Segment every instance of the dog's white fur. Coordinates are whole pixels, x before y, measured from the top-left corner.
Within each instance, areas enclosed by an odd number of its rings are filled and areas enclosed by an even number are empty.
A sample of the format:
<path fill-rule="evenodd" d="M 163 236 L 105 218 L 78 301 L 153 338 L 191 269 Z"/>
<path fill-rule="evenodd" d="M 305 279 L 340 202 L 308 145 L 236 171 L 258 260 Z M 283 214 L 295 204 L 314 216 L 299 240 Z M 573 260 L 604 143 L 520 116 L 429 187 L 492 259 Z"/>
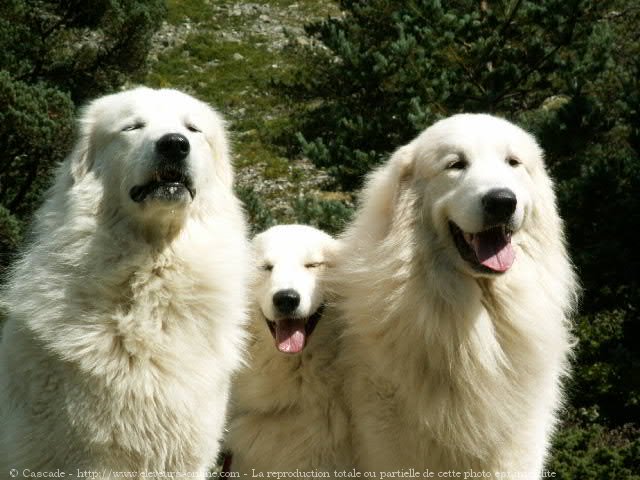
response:
<path fill-rule="evenodd" d="M 546 173 L 541 150 L 531 136 L 507 121 L 486 115 L 457 115 L 435 124 L 395 153 L 389 161 L 370 176 L 362 194 L 360 212 L 342 239 L 344 247 L 339 255 L 330 284 L 341 296 L 337 306 L 348 325 L 342 352 L 348 367 L 347 397 L 354 423 L 353 445 L 360 470 L 389 471 L 404 467 L 440 472 L 455 471 L 516 472 L 524 478 L 536 478 L 540 475 L 561 398 L 561 378 L 566 371 L 571 342 L 568 319 L 576 297 L 576 283 L 565 247 L 561 220 L 557 214 L 552 183 Z M 509 187 L 517 194 L 518 206 L 513 216 L 515 263 L 505 274 L 491 275 L 477 272 L 460 257 L 447 224 L 452 220 L 467 232 L 481 230 L 480 198 L 490 188 Z M 463 158 L 469 163 L 465 170 L 447 167 Z M 522 164 L 507 164 L 512 156 Z"/>
<path fill-rule="evenodd" d="M 240 365 L 243 346 L 248 252 L 242 208 L 232 192 L 232 171 L 223 121 L 215 111 L 193 98 L 177 91 L 140 88 L 96 99 L 83 111 L 79 127 L 79 137 L 71 155 L 61 164 L 44 205 L 37 211 L 30 244 L 12 271 L 4 297 L 8 313 L 0 353 L 0 467 L 3 478 L 10 468 L 37 472 L 89 470 L 101 472 L 130 471 L 203 472 L 215 462 L 224 421 L 232 371 Z M 129 196 L 130 189 L 153 175 L 156 140 L 166 133 L 182 133 L 192 146 L 186 161 L 197 192 L 192 201 L 134 203 Z"/>
<path fill-rule="evenodd" d="M 327 471 L 332 475 L 335 468 L 342 470 L 349 466 L 348 425 L 341 393 L 342 371 L 335 363 L 340 343 L 340 329 L 335 318 L 327 314 L 319 321 L 304 350 L 298 354 L 290 355 L 278 351 L 264 319 L 278 320 L 279 315 L 273 306 L 273 294 L 280 290 L 292 288 L 300 294 L 301 300 L 295 315 L 307 318 L 316 311 L 325 299 L 322 277 L 324 270 L 333 268 L 332 258 L 337 246 L 336 240 L 323 232 L 311 227 L 299 225 L 280 225 L 272 228 L 256 236 L 253 242 L 257 270 L 252 295 L 251 344 L 249 350 L 249 363 L 234 380 L 231 404 L 231 418 L 226 444 L 233 456 L 231 471 L 251 474 L 255 471 Z"/>

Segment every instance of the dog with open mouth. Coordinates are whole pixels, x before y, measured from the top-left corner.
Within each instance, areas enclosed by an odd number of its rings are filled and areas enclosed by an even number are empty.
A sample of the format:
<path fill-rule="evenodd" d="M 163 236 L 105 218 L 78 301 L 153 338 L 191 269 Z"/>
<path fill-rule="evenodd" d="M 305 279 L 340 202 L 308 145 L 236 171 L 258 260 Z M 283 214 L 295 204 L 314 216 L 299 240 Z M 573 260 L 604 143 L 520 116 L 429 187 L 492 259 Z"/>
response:
<path fill-rule="evenodd" d="M 504 478 L 540 478 L 562 395 L 561 379 L 566 375 L 572 342 L 569 319 L 577 297 L 577 283 L 568 255 L 551 180 L 544 165 L 542 151 L 530 134 L 504 119 L 482 114 L 460 114 L 437 122 L 394 153 L 388 161 L 370 175 L 362 193 L 356 219 L 340 239 L 341 249 L 327 284 L 340 295 L 334 304 L 345 325 L 342 353 L 346 368 L 345 394 L 353 427 L 352 441 L 357 468 L 366 471 L 392 471 L 405 468 L 436 472 L 503 472 Z"/>
<path fill-rule="evenodd" d="M 346 469 L 350 462 L 347 419 L 341 394 L 342 372 L 336 362 L 341 330 L 329 307 L 325 307 L 326 298 L 323 277 L 334 265 L 332 261 L 339 244 L 331 236 L 315 228 L 302 225 L 279 225 L 271 228 L 253 238 L 254 259 L 256 268 L 251 296 L 253 304 L 248 365 L 235 378 L 232 389 L 231 416 L 225 447 L 231 454 L 230 471 L 241 473 L 276 471 L 326 471 L 333 475 L 333 469 Z"/>

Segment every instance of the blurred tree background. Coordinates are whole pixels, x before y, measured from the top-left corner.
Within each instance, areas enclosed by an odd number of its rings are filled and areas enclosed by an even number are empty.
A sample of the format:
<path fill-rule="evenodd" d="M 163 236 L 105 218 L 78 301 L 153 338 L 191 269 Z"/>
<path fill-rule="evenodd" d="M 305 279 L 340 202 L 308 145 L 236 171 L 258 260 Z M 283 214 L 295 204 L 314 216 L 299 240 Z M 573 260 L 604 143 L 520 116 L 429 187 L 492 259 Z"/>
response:
<path fill-rule="evenodd" d="M 286 56 L 293 67 L 267 71 L 274 75 L 269 102 L 253 104 L 273 108 L 273 96 L 288 107 L 273 125 L 257 107 L 244 122 L 249 132 L 266 124 L 260 135 L 294 158 L 303 154 L 329 173 L 329 187 L 339 200 L 300 196 L 290 199 L 293 218 L 337 233 L 353 212 L 341 199 L 350 196 L 361 184 L 364 174 L 434 121 L 457 112 L 490 112 L 512 120 L 535 133 L 543 147 L 550 172 L 556 181 L 561 210 L 567 226 L 572 256 L 579 271 L 584 291 L 575 329 L 579 342 L 563 425 L 556 437 L 548 468 L 564 479 L 640 479 L 640 350 L 636 345 L 640 328 L 640 251 L 632 237 L 640 230 L 640 5 L 636 0 L 454 0 L 340 0 L 338 14 L 306 25 L 313 42 L 292 41 Z M 73 140 L 73 118 L 77 106 L 90 98 L 116 90 L 144 70 L 151 40 L 165 14 L 164 0 L 4 0 L 0 5 L 0 148 L 5 158 L 0 163 L 0 273 L 14 254 L 30 217 L 50 181 L 51 169 L 63 158 Z M 243 65 L 223 38 L 206 34 L 190 37 L 185 51 L 160 57 L 159 79 L 189 82 L 185 89 L 217 102 L 216 77 L 203 82 L 209 71 L 189 72 L 210 59 L 197 57 L 199 51 L 230 58 L 224 68 Z M 250 185 L 238 187 L 256 231 L 280 221 Z M 190 11 L 206 27 L 211 1 L 173 0 L 177 12 Z M 252 62 L 265 61 L 263 53 L 243 49 L 245 75 L 264 75 Z M 225 91 L 236 87 L 235 70 L 223 71 Z M 256 5 L 277 6 L 292 3 L 280 0 L 256 0 Z M 245 2 L 219 1 L 233 9 Z M 232 98 L 245 99 L 247 85 Z M 263 150 L 247 142 L 246 152 Z"/>
<path fill-rule="evenodd" d="M 0 5 L 0 149 L 4 157 L 0 165 L 0 272 L 8 262 L 18 245 L 31 214 L 40 201 L 43 192 L 49 184 L 51 171 L 65 156 L 73 140 L 73 119 L 76 106 L 95 96 L 113 91 L 144 66 L 152 35 L 159 26 L 165 12 L 165 0 L 4 0 Z"/>

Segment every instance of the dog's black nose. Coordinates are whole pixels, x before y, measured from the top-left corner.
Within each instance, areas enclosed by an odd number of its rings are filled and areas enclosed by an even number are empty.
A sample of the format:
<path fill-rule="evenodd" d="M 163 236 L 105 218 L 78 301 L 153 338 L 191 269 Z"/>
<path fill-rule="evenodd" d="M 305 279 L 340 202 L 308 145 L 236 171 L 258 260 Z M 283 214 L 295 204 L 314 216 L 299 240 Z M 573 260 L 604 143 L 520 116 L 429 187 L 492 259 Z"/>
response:
<path fill-rule="evenodd" d="M 172 161 L 179 161 L 184 160 L 189 153 L 190 149 L 190 145 L 188 140 L 185 136 L 178 133 L 171 133 L 163 135 L 157 142 L 156 147 L 157 151 L 164 159 Z"/>
<path fill-rule="evenodd" d="M 288 315 L 295 311 L 300 303 L 300 297 L 299 293 L 292 289 L 287 289 L 285 290 L 281 290 L 277 292 L 273 295 L 273 303 L 280 314 L 284 315 Z"/>
<path fill-rule="evenodd" d="M 493 189 L 483 195 L 482 202 L 484 213 L 485 226 L 493 226 L 503 224 L 507 222 L 513 214 L 516 208 L 517 198 L 514 192 L 509 189 L 503 188 Z"/>

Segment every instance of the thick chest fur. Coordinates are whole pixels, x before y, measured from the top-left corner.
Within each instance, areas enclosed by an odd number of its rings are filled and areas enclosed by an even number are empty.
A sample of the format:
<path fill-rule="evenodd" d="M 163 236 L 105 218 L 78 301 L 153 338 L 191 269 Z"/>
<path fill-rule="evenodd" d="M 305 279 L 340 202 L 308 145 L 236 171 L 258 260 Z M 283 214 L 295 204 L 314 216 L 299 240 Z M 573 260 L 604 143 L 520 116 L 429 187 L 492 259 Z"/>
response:
<path fill-rule="evenodd" d="M 71 278 L 63 288 L 64 302 L 52 295 L 52 316 L 33 315 L 21 326 L 17 318 L 10 320 L 5 331 L 2 360 L 7 380 L 4 390 L 8 432 L 15 432 L 19 437 L 1 439 L 15 464 L 26 467 L 60 467 L 111 468 L 115 471 L 200 471 L 214 462 L 224 421 L 231 374 L 239 364 L 243 339 L 242 276 L 238 275 L 235 282 L 217 283 L 178 263 L 163 267 L 141 267 L 97 279 Z M 38 312 L 47 311 L 47 297 L 37 300 Z M 51 451 L 51 458 L 33 451 L 29 444 L 38 441 L 38 452 Z"/>
<path fill-rule="evenodd" d="M 568 349 L 567 334 L 560 318 L 546 325 L 536 320 L 534 311 L 524 316 L 498 317 L 505 312 L 504 305 L 489 309 L 480 305 L 464 318 L 438 318 L 438 312 L 446 313 L 445 309 L 430 306 L 419 309 L 413 303 L 411 313 L 399 311 L 399 316 L 387 320 L 388 330 L 352 330 L 346 340 L 345 354 L 351 383 L 347 388 L 355 432 L 354 443 L 358 465 L 365 470 L 410 467 L 437 470 L 486 470 L 537 471 L 546 446 L 546 437 L 553 424 L 554 412 L 560 397 L 559 378 L 564 368 Z M 410 318 L 413 326 L 436 324 L 435 328 L 412 332 L 403 322 Z"/>
<path fill-rule="evenodd" d="M 234 382 L 227 448 L 233 452 L 232 470 L 251 474 L 252 469 L 267 471 L 306 469 L 314 469 L 331 471 L 335 468 L 348 468 L 350 461 L 348 442 L 348 423 L 342 395 L 342 370 L 337 364 L 338 338 L 336 328 L 325 317 L 314 333 L 310 343 L 301 355 L 294 357 L 286 356 L 277 351 L 272 339 L 262 334 L 251 350 L 250 365 L 241 371 Z M 266 330 L 266 325 L 258 325 Z"/>

